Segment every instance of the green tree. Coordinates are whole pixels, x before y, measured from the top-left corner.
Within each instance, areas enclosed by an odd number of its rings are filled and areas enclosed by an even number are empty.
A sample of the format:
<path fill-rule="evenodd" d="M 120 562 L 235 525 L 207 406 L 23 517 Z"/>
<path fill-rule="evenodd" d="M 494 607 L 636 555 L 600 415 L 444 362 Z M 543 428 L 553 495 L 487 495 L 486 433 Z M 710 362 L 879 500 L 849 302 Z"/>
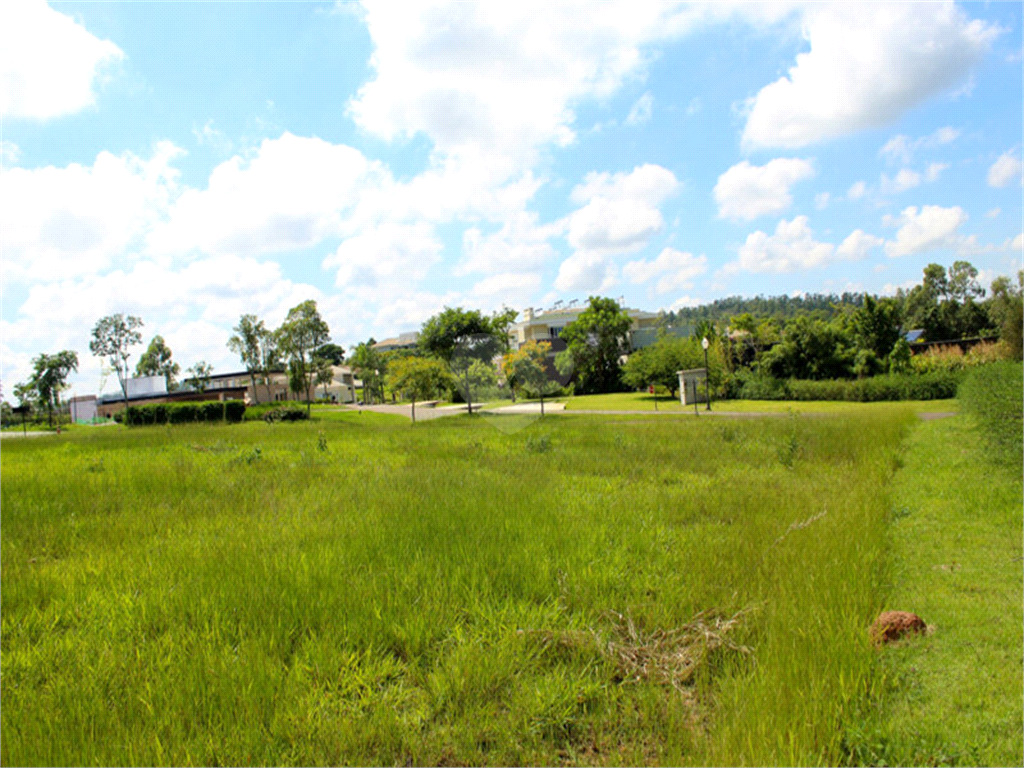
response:
<path fill-rule="evenodd" d="M 353 371 L 353 375 L 361 380 L 363 388 L 363 401 L 368 404 L 372 402 L 372 398 L 378 398 L 383 402 L 384 395 L 383 386 L 386 369 L 383 357 L 379 351 L 374 348 L 372 340 L 356 345 L 349 359 L 349 364 Z"/>
<path fill-rule="evenodd" d="M 851 374 L 856 354 L 847 335 L 836 325 L 802 316 L 790 321 L 785 327 L 781 341 L 763 355 L 760 367 L 777 378 L 820 379 L 849 378 Z"/>
<path fill-rule="evenodd" d="M 255 403 L 259 403 L 257 382 L 269 385 L 269 373 L 278 366 L 278 352 L 276 335 L 267 328 L 263 322 L 255 314 L 243 314 L 240 319 L 238 325 L 233 328 L 234 333 L 227 342 L 229 349 L 239 355 L 249 374 L 253 389 Z"/>
<path fill-rule="evenodd" d="M 136 367 L 136 376 L 164 376 L 168 391 L 173 391 L 176 386 L 175 378 L 180 371 L 180 366 L 172 360 L 172 352 L 161 335 L 155 335 L 146 351 L 142 354 Z"/>
<path fill-rule="evenodd" d="M 77 371 L 79 363 L 78 356 L 74 351 L 65 350 L 52 355 L 42 354 L 32 360 L 34 371 L 29 383 L 35 394 L 36 401 L 46 408 L 49 426 L 53 427 L 53 413 L 55 409 L 60 413 L 60 393 L 67 388 L 67 378 L 72 371 Z"/>
<path fill-rule="evenodd" d="M 579 378 L 578 390 L 582 393 L 595 393 L 620 391 L 622 386 L 620 358 L 629 352 L 628 335 L 632 320 L 614 299 L 591 296 L 587 307 L 578 318 L 563 329 L 559 337 L 566 342 L 567 348 L 555 358 L 561 372 L 575 371 Z"/>
<path fill-rule="evenodd" d="M 316 351 L 317 358 L 328 361 L 331 365 L 342 366 L 345 361 L 345 351 L 343 347 L 333 343 L 327 343 L 320 346 Z"/>
<path fill-rule="evenodd" d="M 902 308 L 898 300 L 885 298 L 879 299 L 865 293 L 863 304 L 850 314 L 849 329 L 857 354 L 855 369 L 859 376 L 870 375 L 878 371 L 889 356 L 897 342 L 901 338 Z"/>
<path fill-rule="evenodd" d="M 500 351 L 508 346 L 507 328 L 510 321 L 508 311 L 487 318 L 479 310 L 445 307 L 441 312 L 428 319 L 422 326 L 418 343 L 421 350 L 427 355 L 436 357 L 446 363 L 459 382 L 471 413 L 472 407 L 473 384 L 468 374 L 475 361 L 490 362 Z"/>
<path fill-rule="evenodd" d="M 289 310 L 287 317 L 277 332 L 279 348 L 289 361 L 290 369 L 295 371 L 296 377 L 306 394 L 307 414 L 311 411 L 312 390 L 316 372 L 313 360 L 315 353 L 320 347 L 329 342 L 329 327 L 320 315 L 315 300 L 307 300 Z"/>
<path fill-rule="evenodd" d="M 387 375 L 388 387 L 394 391 L 408 394 L 412 401 L 412 422 L 415 423 L 415 403 L 417 399 L 423 400 L 449 389 L 453 386 L 452 376 L 447 365 L 436 358 L 408 357 L 394 361 Z"/>
<path fill-rule="evenodd" d="M 212 365 L 205 361 L 200 360 L 185 371 L 190 375 L 186 382 L 196 390 L 203 393 L 208 388 L 213 369 Z"/>
<path fill-rule="evenodd" d="M 987 304 L 988 313 L 995 325 L 999 330 L 1001 342 L 1013 358 L 1020 360 L 1024 354 L 1024 344 L 1022 340 L 1024 321 L 1024 271 L 1017 271 L 1017 283 L 1015 287 L 1007 276 L 997 277 L 991 284 L 991 297 Z"/>
<path fill-rule="evenodd" d="M 128 363 L 131 347 L 141 342 L 142 338 L 138 329 L 143 326 L 142 320 L 135 316 L 127 316 L 120 313 L 101 318 L 93 329 L 90 350 L 95 356 L 106 358 L 115 371 L 122 389 L 125 407 L 128 403 L 127 384 L 129 369 Z"/>
<path fill-rule="evenodd" d="M 539 397 L 542 417 L 544 413 L 544 397 L 557 391 L 562 385 L 552 374 L 548 361 L 551 346 L 550 342 L 530 340 L 516 350 L 507 352 L 503 357 L 501 363 L 502 372 L 510 387 L 518 388 L 532 396 Z"/>

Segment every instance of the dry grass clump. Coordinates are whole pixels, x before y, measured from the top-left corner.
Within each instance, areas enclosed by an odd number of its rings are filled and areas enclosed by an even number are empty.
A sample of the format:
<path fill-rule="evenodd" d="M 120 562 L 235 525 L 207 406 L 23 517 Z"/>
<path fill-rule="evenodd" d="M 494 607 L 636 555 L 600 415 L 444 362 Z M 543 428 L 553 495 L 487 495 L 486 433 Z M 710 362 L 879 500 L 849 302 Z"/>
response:
<path fill-rule="evenodd" d="M 730 635 L 740 624 L 740 619 L 747 611 L 741 611 L 730 617 L 710 616 L 704 611 L 684 626 L 670 630 L 656 629 L 646 633 L 639 629 L 630 617 L 614 613 L 616 639 L 609 640 L 600 650 L 618 666 L 622 681 L 640 682 L 649 680 L 679 688 L 691 683 L 697 670 L 704 664 L 712 653 L 723 650 L 749 655 L 752 649 L 734 642 Z"/>

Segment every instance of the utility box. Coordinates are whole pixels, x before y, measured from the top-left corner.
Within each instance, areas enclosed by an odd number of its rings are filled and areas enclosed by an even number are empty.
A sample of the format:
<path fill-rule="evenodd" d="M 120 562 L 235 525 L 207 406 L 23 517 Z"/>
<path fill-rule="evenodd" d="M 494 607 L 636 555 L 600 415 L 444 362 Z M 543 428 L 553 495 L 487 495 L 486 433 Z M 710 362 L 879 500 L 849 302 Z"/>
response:
<path fill-rule="evenodd" d="M 707 402 L 707 369 L 702 368 L 678 371 L 680 399 L 683 406 L 699 403 Z"/>

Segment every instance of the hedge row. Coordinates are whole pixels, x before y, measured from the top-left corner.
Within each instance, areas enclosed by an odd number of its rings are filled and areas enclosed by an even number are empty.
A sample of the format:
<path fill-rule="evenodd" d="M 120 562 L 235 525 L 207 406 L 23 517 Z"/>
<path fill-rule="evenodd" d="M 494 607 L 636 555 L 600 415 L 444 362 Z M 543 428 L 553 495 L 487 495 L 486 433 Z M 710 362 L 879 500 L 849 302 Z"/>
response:
<path fill-rule="evenodd" d="M 1024 457 L 1024 377 L 1024 367 L 1019 363 L 1008 362 L 995 364 L 972 370 L 965 378 L 958 392 L 958 396 L 964 411 L 977 419 L 987 440 L 993 448 L 997 459 L 1014 467 L 1019 471 Z"/>
<path fill-rule="evenodd" d="M 130 426 L 224 421 L 235 422 L 242 421 L 246 408 L 244 401 L 238 400 L 203 401 L 176 403 L 161 403 L 138 406 L 130 406 L 114 415 L 115 420 Z"/>
<path fill-rule="evenodd" d="M 765 376 L 751 377 L 739 382 L 732 394 L 734 398 L 756 400 L 837 401 L 872 402 L 881 401 L 930 400 L 954 398 L 963 375 L 961 371 L 934 371 L 921 374 L 889 374 L 853 380 L 780 380 Z"/>
<path fill-rule="evenodd" d="M 244 417 L 246 421 L 277 421 L 281 420 L 288 421 L 298 420 L 306 418 L 306 404 L 298 401 L 278 401 L 269 403 L 263 403 L 251 406 L 247 409 Z M 291 415 L 300 410 L 304 414 L 300 417 Z"/>

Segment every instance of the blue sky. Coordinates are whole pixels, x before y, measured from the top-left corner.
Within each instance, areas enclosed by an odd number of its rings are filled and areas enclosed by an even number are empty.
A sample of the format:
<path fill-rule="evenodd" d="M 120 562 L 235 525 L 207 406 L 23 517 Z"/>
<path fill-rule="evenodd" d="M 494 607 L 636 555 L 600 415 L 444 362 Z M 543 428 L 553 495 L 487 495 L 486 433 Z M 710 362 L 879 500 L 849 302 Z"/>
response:
<path fill-rule="evenodd" d="M 95 320 L 116 311 L 142 316 L 145 341 L 162 334 L 183 368 L 205 358 L 221 373 L 241 367 L 225 343 L 240 315 L 252 311 L 276 327 L 292 305 L 313 297 L 342 346 L 413 329 L 444 305 L 519 309 L 603 293 L 649 311 L 691 305 L 724 296 L 852 290 L 889 293 L 918 281 L 925 264 L 970 260 L 985 282 L 1020 268 L 1022 252 L 1022 43 L 1020 3 L 503 3 L 18 3 L 0 10 L 0 116 L 2 120 L 0 373 L 6 397 L 38 353 L 74 348 L 82 359 L 75 394 L 116 388 L 87 349 Z"/>

